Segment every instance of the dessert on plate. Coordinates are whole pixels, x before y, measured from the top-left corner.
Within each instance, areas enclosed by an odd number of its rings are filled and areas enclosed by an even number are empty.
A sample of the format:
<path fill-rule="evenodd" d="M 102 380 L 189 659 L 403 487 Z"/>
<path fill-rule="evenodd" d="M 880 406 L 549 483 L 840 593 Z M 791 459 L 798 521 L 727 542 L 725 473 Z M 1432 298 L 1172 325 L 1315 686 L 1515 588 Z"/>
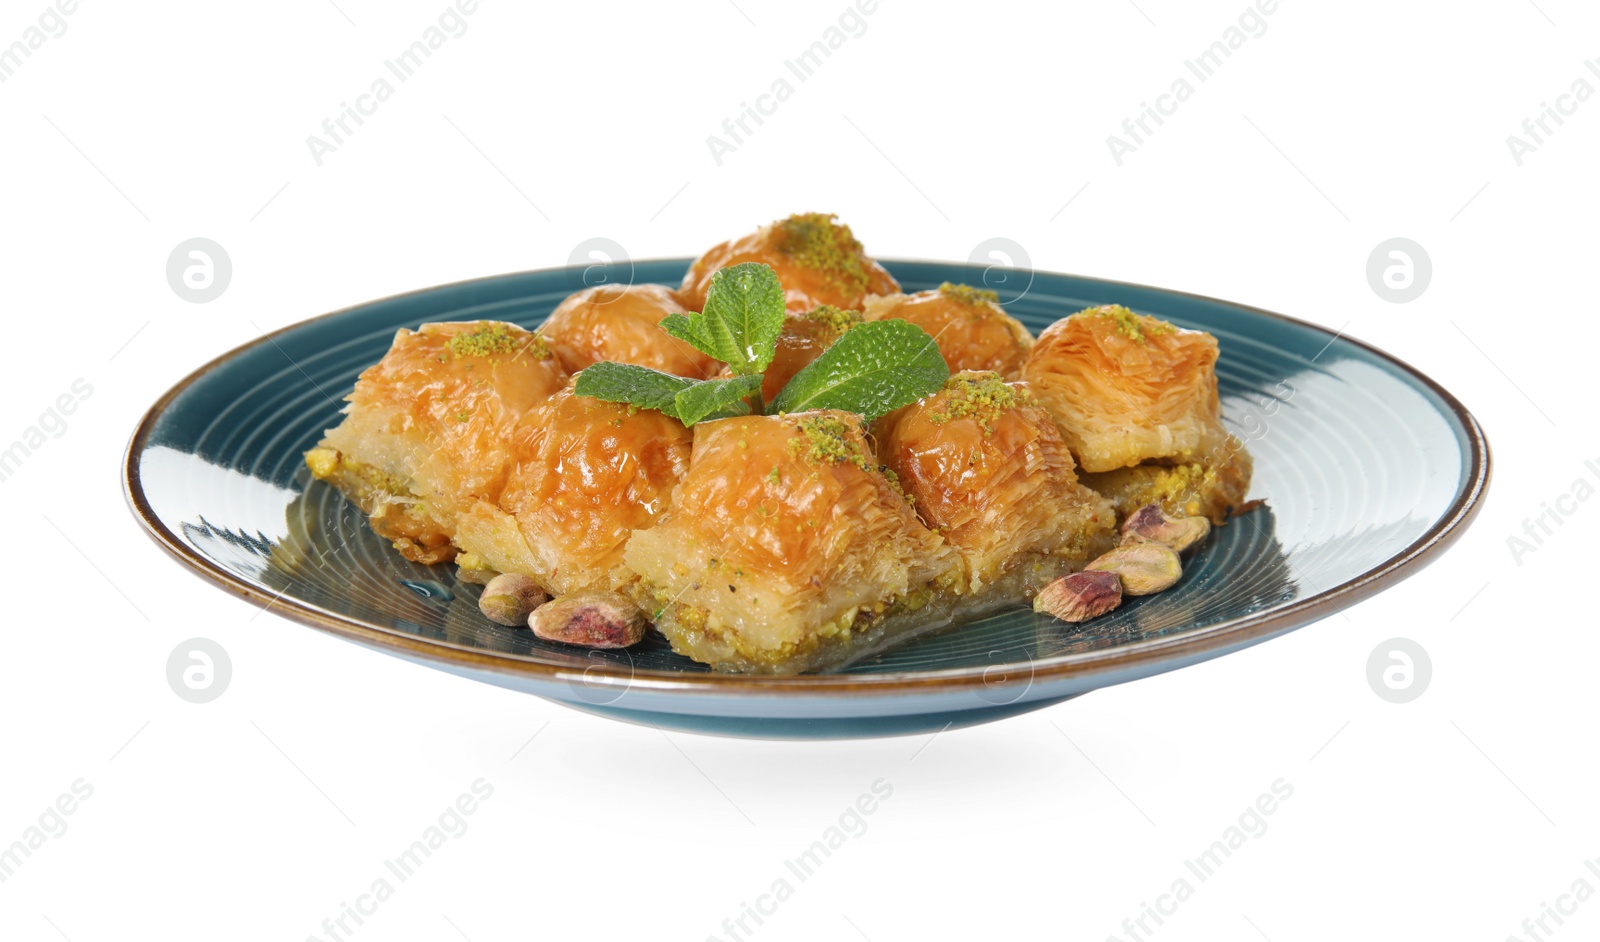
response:
<path fill-rule="evenodd" d="M 908 293 L 831 214 L 796 214 L 714 247 L 694 261 L 680 285 L 609 285 L 583 289 L 562 302 L 537 330 L 495 321 L 428 324 L 399 332 L 388 354 L 360 375 L 340 421 L 305 458 L 313 476 L 339 489 L 367 513 L 374 531 L 410 561 L 455 567 L 462 582 L 486 584 L 480 603 L 498 624 L 528 624 L 548 642 L 622 647 L 656 631 L 679 653 L 724 672 L 783 674 L 835 669 L 999 609 L 1027 605 L 1071 623 L 1102 615 L 1129 597 L 1163 590 L 1181 577 L 1182 559 L 1243 504 L 1251 473 L 1250 455 L 1221 422 L 1215 338 L 1113 304 L 1070 313 L 1034 338 L 990 290 L 954 284 Z"/>

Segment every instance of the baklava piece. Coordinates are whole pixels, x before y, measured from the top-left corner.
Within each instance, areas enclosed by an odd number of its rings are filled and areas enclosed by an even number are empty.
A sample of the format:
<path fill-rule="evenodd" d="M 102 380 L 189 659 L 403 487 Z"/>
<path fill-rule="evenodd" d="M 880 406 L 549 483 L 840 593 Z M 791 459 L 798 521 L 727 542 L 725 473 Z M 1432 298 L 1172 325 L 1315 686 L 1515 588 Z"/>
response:
<path fill-rule="evenodd" d="M 623 549 L 635 531 L 651 527 L 667 508 L 672 492 L 689 465 L 691 433 L 675 420 L 657 412 L 575 395 L 570 386 L 526 414 L 509 437 L 514 460 L 498 503 L 482 502 L 459 519 L 456 542 L 490 570 L 527 575 L 552 594 L 624 588 L 634 577 L 623 566 Z"/>
<path fill-rule="evenodd" d="M 538 333 L 547 342 L 567 372 L 575 374 L 595 362 L 606 361 L 634 364 L 690 378 L 708 378 L 720 367 L 715 360 L 670 335 L 658 325 L 667 315 L 686 311 L 667 287 L 653 284 L 595 286 L 576 293 L 561 302 Z"/>
<path fill-rule="evenodd" d="M 977 592 L 1025 570 L 1027 588 L 1036 589 L 1057 576 L 1077 569 L 1115 544 L 1115 516 L 1108 501 L 1077 481 L 1071 456 L 1050 416 L 1035 405 L 1025 384 L 1005 382 L 997 373 L 963 372 L 951 377 L 943 391 L 888 415 L 877 426 L 880 459 L 893 471 L 923 520 L 940 532 L 962 557 L 969 591 Z"/>
<path fill-rule="evenodd" d="M 786 415 L 732 418 L 696 425 L 691 463 L 664 518 L 653 528 L 636 534 L 626 548 L 626 563 L 642 577 L 640 603 L 677 651 L 723 671 L 785 674 L 842 666 L 930 628 L 920 618 L 894 616 L 913 612 L 960 582 L 959 564 L 948 545 L 919 521 L 912 507 L 878 467 L 857 416 L 840 412 L 810 412 Z"/>
<path fill-rule="evenodd" d="M 867 299 L 865 313 L 868 320 L 899 319 L 915 324 L 934 338 L 942 355 L 952 371 L 970 370 L 998 372 L 1006 380 L 1020 379 L 1034 340 L 1025 327 L 1001 308 L 994 291 L 946 283 L 937 289 L 910 294 L 895 294 Z"/>
<path fill-rule="evenodd" d="M 1153 501 L 1175 514 L 1204 515 L 1219 524 L 1245 500 L 1252 464 L 1241 443 L 1222 426 L 1215 365 L 1218 357 L 1218 342 L 1208 333 L 1181 329 L 1167 322 L 1114 305 L 1091 308 L 1057 322 L 1041 334 L 1030 355 L 1024 374 L 1039 403 L 1052 414 L 1079 465 L 1081 481 L 1111 499 L 1122 515 Z"/>
<path fill-rule="evenodd" d="M 361 374 L 344 410 L 346 416 L 305 458 L 314 476 L 339 488 L 368 514 L 374 531 L 409 559 L 426 565 L 450 560 L 457 554 L 452 542 L 458 518 L 478 502 L 498 500 L 512 463 L 510 432 L 525 413 L 564 386 L 565 374 L 547 346 L 532 334 L 512 324 L 482 321 L 426 324 L 415 331 L 401 329 L 384 359 Z"/>
<path fill-rule="evenodd" d="M 887 294 L 899 291 L 899 285 L 889 273 L 867 256 L 847 225 L 838 224 L 835 217 L 826 213 L 798 214 L 762 227 L 754 233 L 725 242 L 707 251 L 691 265 L 678 292 L 681 302 L 692 311 L 702 310 L 713 274 L 720 269 L 749 261 L 772 266 L 785 290 L 786 306 L 791 313 L 802 313 L 820 305 L 859 310 L 868 294 Z"/>

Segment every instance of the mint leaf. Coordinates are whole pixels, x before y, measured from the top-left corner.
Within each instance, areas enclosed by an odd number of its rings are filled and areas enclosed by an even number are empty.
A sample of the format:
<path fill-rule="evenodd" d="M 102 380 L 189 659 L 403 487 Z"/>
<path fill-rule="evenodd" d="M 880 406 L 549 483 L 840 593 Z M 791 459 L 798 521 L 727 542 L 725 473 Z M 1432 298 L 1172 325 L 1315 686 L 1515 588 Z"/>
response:
<path fill-rule="evenodd" d="M 759 391 L 763 378 L 758 374 L 730 379 L 699 381 L 677 393 L 675 399 L 676 417 L 687 427 L 704 420 L 749 414 L 751 408 L 741 400 Z"/>
<path fill-rule="evenodd" d="M 784 291 L 773 269 L 760 263 L 743 263 L 718 270 L 713 274 L 703 312 L 667 315 L 659 325 L 672 336 L 685 341 L 704 353 L 728 364 L 735 376 L 759 375 L 770 365 L 785 316 Z"/>
<path fill-rule="evenodd" d="M 579 373 L 574 389 L 575 394 L 659 411 L 689 426 L 705 420 L 748 414 L 751 408 L 741 401 L 761 389 L 760 375 L 702 381 L 685 378 L 635 365 L 604 361 L 595 363 Z"/>
<path fill-rule="evenodd" d="M 602 361 L 593 364 L 579 373 L 574 389 L 575 394 L 661 411 L 676 418 L 675 399 L 678 393 L 693 385 L 696 381 L 636 365 Z"/>
<path fill-rule="evenodd" d="M 889 412 L 939 390 L 949 377 L 949 370 L 932 337 L 910 322 L 892 319 L 856 325 L 789 381 L 772 403 L 768 413 L 836 409 L 860 413 L 869 422 Z"/>

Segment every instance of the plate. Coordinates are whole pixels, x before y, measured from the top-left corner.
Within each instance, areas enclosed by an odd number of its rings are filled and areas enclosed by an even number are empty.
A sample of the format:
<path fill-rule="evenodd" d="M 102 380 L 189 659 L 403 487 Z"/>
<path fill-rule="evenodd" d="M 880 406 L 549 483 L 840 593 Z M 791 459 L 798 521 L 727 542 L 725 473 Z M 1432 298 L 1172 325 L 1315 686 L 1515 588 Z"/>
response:
<path fill-rule="evenodd" d="M 1267 503 L 1218 530 L 1171 591 L 1131 601 L 1109 615 L 1075 627 L 1021 608 L 947 630 L 836 673 L 790 677 L 720 675 L 674 653 L 658 634 L 625 651 L 591 651 L 540 641 L 529 632 L 492 625 L 476 611 L 478 587 L 456 582 L 452 568 L 410 564 L 370 531 L 360 510 L 329 486 L 310 479 L 301 457 L 333 424 L 360 371 L 383 357 L 397 329 L 429 321 L 495 319 L 534 328 L 569 294 L 602 278 L 677 284 L 689 262 L 679 259 L 635 262 L 625 268 L 562 268 L 503 275 L 432 288 L 356 306 L 284 328 L 225 354 L 183 379 L 148 411 L 132 436 L 124 467 L 126 493 L 135 516 L 159 545 L 197 574 L 287 617 L 370 648 L 472 679 L 531 693 L 590 713 L 672 729 L 763 738 L 838 738 L 920 733 L 994 720 L 1239 650 L 1330 615 L 1396 583 L 1439 556 L 1475 517 L 1490 479 L 1490 453 L 1479 424 L 1455 397 L 1405 363 L 1358 341 L 1260 309 L 1167 290 L 1059 274 L 936 262 L 883 260 L 908 292 L 950 281 L 993 287 L 1008 311 L 1034 331 L 1086 306 L 1115 302 L 1217 336 L 1222 351 L 1217 369 L 1226 422 L 1255 456 L 1252 496 Z"/>

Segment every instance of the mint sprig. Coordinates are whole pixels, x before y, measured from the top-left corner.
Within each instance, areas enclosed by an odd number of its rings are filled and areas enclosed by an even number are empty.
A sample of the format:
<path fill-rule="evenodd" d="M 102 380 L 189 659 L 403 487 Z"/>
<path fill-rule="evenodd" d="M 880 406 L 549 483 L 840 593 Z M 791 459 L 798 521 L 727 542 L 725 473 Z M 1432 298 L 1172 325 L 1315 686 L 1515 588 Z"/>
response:
<path fill-rule="evenodd" d="M 685 341 L 704 353 L 727 364 L 736 376 L 762 374 L 772 361 L 785 316 L 784 292 L 773 268 L 759 263 L 743 263 L 719 270 L 713 274 L 703 312 L 669 315 L 659 323 L 672 336 Z"/>
<path fill-rule="evenodd" d="M 860 413 L 868 422 L 941 389 L 950 372 L 931 335 L 907 321 L 893 319 L 866 323 L 850 328 L 814 361 L 794 375 L 773 401 L 770 412 L 793 412 L 823 409 L 836 409 Z"/>
<path fill-rule="evenodd" d="M 744 263 L 719 270 L 712 277 L 703 312 L 669 315 L 659 323 L 670 335 L 727 364 L 733 378 L 694 380 L 631 364 L 597 362 L 579 373 L 574 391 L 579 395 L 661 411 L 690 427 L 699 422 L 764 411 L 768 414 L 826 409 L 856 412 L 868 422 L 941 389 L 950 372 L 932 337 L 909 321 L 889 320 L 859 324 L 847 329 L 820 357 L 795 375 L 766 410 L 761 409 L 762 374 L 771 365 L 786 316 L 785 293 L 772 268 L 758 263 Z"/>

